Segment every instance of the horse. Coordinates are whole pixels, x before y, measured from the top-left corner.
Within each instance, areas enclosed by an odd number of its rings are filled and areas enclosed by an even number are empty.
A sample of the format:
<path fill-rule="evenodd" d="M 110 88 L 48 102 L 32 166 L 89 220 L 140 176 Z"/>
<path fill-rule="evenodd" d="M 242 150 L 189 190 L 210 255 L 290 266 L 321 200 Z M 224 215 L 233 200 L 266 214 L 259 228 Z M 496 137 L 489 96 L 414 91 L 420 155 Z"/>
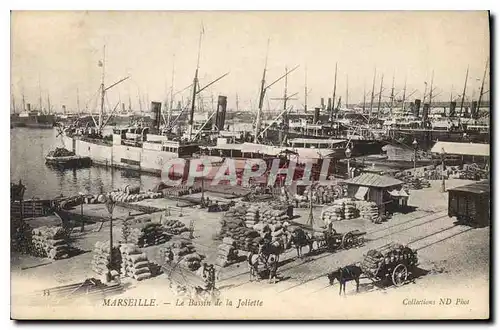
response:
<path fill-rule="evenodd" d="M 291 236 L 290 243 L 294 245 L 297 251 L 297 257 L 300 258 L 304 255 L 302 253 L 302 249 L 305 245 L 309 247 L 309 254 L 313 249 L 313 245 L 314 241 L 311 236 L 302 229 L 301 228 L 297 228 L 292 232 Z"/>
<path fill-rule="evenodd" d="M 362 269 L 355 265 L 350 265 L 338 268 L 337 270 L 330 273 L 327 276 L 329 280 L 329 285 L 333 285 L 336 278 L 340 284 L 340 288 L 339 295 L 341 295 L 343 289 L 345 296 L 345 291 L 346 283 L 353 280 L 356 282 L 356 292 L 359 292 L 359 280 L 362 273 Z"/>
<path fill-rule="evenodd" d="M 268 279 L 270 283 L 273 278 L 275 279 L 277 272 L 279 259 L 279 255 L 282 251 L 281 247 L 277 247 L 271 244 L 264 244 L 259 248 L 259 252 L 257 253 L 251 251 L 248 256 L 247 260 L 249 267 L 250 281 L 260 277 L 259 266 L 261 263 L 269 273 Z"/>

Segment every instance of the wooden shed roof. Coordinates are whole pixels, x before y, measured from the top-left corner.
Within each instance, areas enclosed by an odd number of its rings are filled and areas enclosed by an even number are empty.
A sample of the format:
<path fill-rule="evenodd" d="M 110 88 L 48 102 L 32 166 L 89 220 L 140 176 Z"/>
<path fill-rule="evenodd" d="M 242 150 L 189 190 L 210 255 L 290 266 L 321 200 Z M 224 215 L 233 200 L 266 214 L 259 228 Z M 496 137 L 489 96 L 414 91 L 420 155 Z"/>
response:
<path fill-rule="evenodd" d="M 376 187 L 380 188 L 391 187 L 403 184 L 403 182 L 399 180 L 389 176 L 385 176 L 372 173 L 364 173 L 345 182 L 348 184 L 357 185 L 361 186 Z"/>
<path fill-rule="evenodd" d="M 455 191 L 468 192 L 476 194 L 489 194 L 490 192 L 490 183 L 487 179 L 483 181 L 477 182 L 453 188 L 447 189 L 447 191 Z"/>

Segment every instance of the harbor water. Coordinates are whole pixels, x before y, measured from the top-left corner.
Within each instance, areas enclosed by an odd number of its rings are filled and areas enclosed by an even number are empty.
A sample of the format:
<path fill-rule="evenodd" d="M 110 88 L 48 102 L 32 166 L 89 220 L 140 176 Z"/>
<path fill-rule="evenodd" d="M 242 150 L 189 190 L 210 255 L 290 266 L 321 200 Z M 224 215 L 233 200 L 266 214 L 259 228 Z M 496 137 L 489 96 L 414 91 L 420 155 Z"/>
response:
<path fill-rule="evenodd" d="M 57 147 L 64 147 L 61 136 L 57 136 L 57 129 L 37 129 L 17 127 L 10 130 L 11 137 L 10 142 L 10 164 L 11 182 L 17 182 L 21 179 L 26 188 L 25 199 L 35 198 L 44 199 L 54 198 L 61 195 L 70 196 L 82 193 L 96 194 L 118 188 L 122 188 L 127 184 L 140 185 L 142 190 L 152 189 L 160 181 L 160 177 L 139 172 L 114 169 L 97 166 L 89 168 L 58 170 L 45 165 L 45 156 Z"/>

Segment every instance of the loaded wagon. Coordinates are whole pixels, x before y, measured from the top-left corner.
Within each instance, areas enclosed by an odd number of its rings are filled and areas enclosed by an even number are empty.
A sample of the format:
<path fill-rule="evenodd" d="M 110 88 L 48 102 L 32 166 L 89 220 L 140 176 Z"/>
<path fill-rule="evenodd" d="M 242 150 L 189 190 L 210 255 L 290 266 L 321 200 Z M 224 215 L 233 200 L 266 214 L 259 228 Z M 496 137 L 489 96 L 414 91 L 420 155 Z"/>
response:
<path fill-rule="evenodd" d="M 332 252 L 339 249 L 347 249 L 360 246 L 364 244 L 364 236 L 367 232 L 362 232 L 358 230 L 354 230 L 346 233 L 338 233 L 334 232 L 333 234 L 326 231 L 313 233 L 313 241 L 316 241 L 318 243 L 318 247 L 323 247 Z"/>
<path fill-rule="evenodd" d="M 399 286 L 403 284 L 415 273 L 415 269 L 418 264 L 417 252 L 408 247 L 398 243 L 390 243 L 381 247 L 381 248 L 369 250 L 365 256 L 361 264 L 361 268 L 364 274 L 373 281 L 383 281 L 392 282 L 395 286 Z"/>

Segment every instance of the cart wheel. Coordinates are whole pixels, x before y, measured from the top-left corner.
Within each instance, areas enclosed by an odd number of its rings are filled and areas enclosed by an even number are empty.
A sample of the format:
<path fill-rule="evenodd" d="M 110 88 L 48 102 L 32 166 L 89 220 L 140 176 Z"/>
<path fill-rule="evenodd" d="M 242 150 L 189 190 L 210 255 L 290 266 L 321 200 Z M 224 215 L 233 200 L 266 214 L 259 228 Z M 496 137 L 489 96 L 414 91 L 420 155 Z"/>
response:
<path fill-rule="evenodd" d="M 395 286 L 401 286 L 407 280 L 408 276 L 408 271 L 406 266 L 402 264 L 400 264 L 393 270 L 392 277 L 392 281 Z"/>
<path fill-rule="evenodd" d="M 341 248 L 346 249 L 350 248 L 353 245 L 354 241 L 354 237 L 350 231 L 342 236 L 342 239 Z"/>

